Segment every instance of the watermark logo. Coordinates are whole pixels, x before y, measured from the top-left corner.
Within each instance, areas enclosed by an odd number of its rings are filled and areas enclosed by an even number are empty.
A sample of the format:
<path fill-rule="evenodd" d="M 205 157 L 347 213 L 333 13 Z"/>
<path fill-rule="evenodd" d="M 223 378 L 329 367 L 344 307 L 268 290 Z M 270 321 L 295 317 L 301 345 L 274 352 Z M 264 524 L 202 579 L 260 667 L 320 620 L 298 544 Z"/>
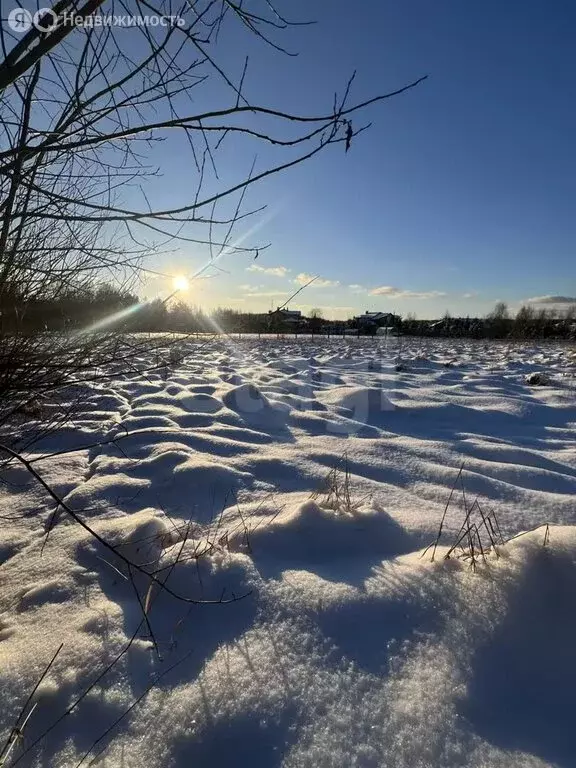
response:
<path fill-rule="evenodd" d="M 15 33 L 26 33 L 33 27 L 39 31 L 45 33 L 50 32 L 60 27 L 96 28 L 101 27 L 168 27 L 172 26 L 185 27 L 185 21 L 183 17 L 176 15 L 158 15 L 100 14 L 82 15 L 69 12 L 65 12 L 60 15 L 50 8 L 43 8 L 33 13 L 27 9 L 19 7 L 11 10 L 7 17 L 8 25 Z"/>
<path fill-rule="evenodd" d="M 8 20 L 8 25 L 14 32 L 25 33 L 33 26 L 33 14 L 26 9 L 20 8 L 14 8 L 9 12 L 7 22 Z"/>

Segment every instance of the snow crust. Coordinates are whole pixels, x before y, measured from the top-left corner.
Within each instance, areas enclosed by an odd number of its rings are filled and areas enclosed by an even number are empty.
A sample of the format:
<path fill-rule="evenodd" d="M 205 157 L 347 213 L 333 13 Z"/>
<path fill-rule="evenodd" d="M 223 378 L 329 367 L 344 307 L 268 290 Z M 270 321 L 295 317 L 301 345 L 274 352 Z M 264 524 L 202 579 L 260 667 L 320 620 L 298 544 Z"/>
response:
<path fill-rule="evenodd" d="M 90 388 L 73 423 L 34 446 L 35 468 L 69 505 L 118 551 L 116 556 L 60 511 L 47 539 L 54 504 L 21 466 L 5 469 L 0 487 L 0 736 L 6 739 L 22 705 L 60 643 L 65 645 L 34 698 L 36 705 L 8 765 L 72 767 L 79 763 L 118 767 L 379 768 L 537 768 L 574 766 L 573 692 L 576 682 L 576 356 L 568 346 L 378 339 L 185 342 L 167 373 L 123 374 Z M 494 508 L 507 543 L 492 548 L 473 571 L 467 558 L 443 559 L 463 523 L 464 501 L 477 498 L 485 509 Z M 462 480 L 446 513 L 442 538 L 432 561 L 431 550 L 453 483 L 464 461 Z M 130 643 L 129 648 L 67 716 L 35 743 Z M 147 575 L 156 574 L 172 592 L 197 601 L 233 601 L 201 605 L 174 599 Z M 49 453 L 92 446 L 52 458 Z M 139 568 L 130 575 L 122 556 Z M 127 709 L 157 680 L 137 705 Z"/>

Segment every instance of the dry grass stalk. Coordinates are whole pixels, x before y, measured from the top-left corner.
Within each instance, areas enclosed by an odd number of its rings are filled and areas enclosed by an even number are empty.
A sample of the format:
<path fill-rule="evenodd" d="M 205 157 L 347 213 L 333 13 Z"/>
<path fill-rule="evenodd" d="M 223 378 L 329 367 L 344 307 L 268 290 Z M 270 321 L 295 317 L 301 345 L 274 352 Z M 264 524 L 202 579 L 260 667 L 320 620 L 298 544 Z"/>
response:
<path fill-rule="evenodd" d="M 344 454 L 343 458 L 330 470 L 318 489 L 310 495 L 310 499 L 316 501 L 323 508 L 351 515 L 355 514 L 358 510 L 369 498 L 371 494 L 366 494 L 358 499 L 354 499 L 351 476 L 347 454 Z"/>
<path fill-rule="evenodd" d="M 63 647 L 63 644 L 61 644 L 44 670 L 42 674 L 36 683 L 21 709 L 19 714 L 0 753 L 0 766 L 5 766 L 16 745 L 21 742 L 25 727 L 37 705 L 36 703 L 29 708 L 35 694 L 45 678 Z"/>
<path fill-rule="evenodd" d="M 505 540 L 502 534 L 495 509 L 485 510 L 476 497 L 470 505 L 467 499 L 464 485 L 463 472 L 464 465 L 462 465 L 453 485 L 441 518 L 437 535 L 435 539 L 423 552 L 421 556 L 424 557 L 428 551 L 432 549 L 431 561 L 434 561 L 436 553 L 442 537 L 446 516 L 454 495 L 457 485 L 461 483 L 461 494 L 464 517 L 460 527 L 446 553 L 444 559 L 458 558 L 469 562 L 471 569 L 475 571 L 479 561 L 487 564 L 487 554 L 492 553 L 499 557 L 498 546 L 503 545 Z"/>

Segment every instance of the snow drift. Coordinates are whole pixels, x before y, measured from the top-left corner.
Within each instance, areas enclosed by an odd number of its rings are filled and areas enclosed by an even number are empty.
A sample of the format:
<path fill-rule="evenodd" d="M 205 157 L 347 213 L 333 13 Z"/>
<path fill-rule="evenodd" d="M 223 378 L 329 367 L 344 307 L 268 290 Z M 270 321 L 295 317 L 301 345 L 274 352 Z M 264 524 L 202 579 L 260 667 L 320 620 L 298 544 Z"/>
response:
<path fill-rule="evenodd" d="M 0 553 L 0 667 L 2 736 L 14 745 L 6 766 L 69 768 L 79 765 L 248 768 L 417 768 L 572 768 L 576 751 L 571 704 L 575 681 L 576 601 L 576 421 L 573 356 L 562 346 L 423 342 L 405 343 L 401 360 L 394 342 L 373 339 L 300 341 L 189 346 L 165 376 L 119 377 L 97 386 L 73 425 L 35 445 L 35 469 L 116 554 L 71 520 L 20 467 L 2 474 Z M 485 511 L 495 509 L 505 543 L 477 548 L 472 569 L 464 520 L 475 499 Z M 12 730 L 20 711 L 59 645 L 63 647 L 27 707 L 22 734 Z M 463 461 L 466 465 L 447 511 L 446 502 Z M 531 373 L 546 374 L 546 386 L 535 386 Z M 424 550 L 436 537 L 443 519 L 439 546 Z"/>

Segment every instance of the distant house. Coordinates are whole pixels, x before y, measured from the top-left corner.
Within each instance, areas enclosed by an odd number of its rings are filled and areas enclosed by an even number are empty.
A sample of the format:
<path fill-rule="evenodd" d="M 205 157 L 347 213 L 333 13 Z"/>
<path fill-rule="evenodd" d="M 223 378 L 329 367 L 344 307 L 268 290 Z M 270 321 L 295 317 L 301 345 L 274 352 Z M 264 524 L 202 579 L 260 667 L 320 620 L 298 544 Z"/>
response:
<path fill-rule="evenodd" d="M 354 318 L 354 323 L 360 332 L 369 333 L 376 333 L 378 328 L 394 328 L 399 325 L 400 317 L 392 313 L 366 311 L 365 313 Z"/>
<path fill-rule="evenodd" d="M 297 310 L 290 310 L 286 308 L 277 308 L 275 311 L 269 310 L 269 317 L 274 325 L 288 326 L 291 328 L 295 328 L 300 327 L 306 323 L 305 319 L 302 315 L 301 311 Z"/>

